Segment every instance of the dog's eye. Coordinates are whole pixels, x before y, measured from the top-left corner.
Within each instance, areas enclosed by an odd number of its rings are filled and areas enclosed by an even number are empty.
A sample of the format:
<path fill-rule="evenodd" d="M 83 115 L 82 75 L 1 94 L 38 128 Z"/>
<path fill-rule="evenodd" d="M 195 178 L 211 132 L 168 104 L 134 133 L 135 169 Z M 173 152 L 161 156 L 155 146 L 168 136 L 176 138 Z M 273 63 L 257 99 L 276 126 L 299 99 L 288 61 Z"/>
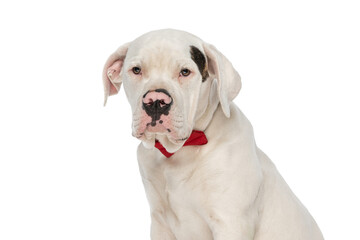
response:
<path fill-rule="evenodd" d="M 133 73 L 137 75 L 141 73 L 141 68 L 137 67 L 133 67 L 132 69 Z"/>
<path fill-rule="evenodd" d="M 185 68 L 186 69 L 182 69 L 180 72 L 180 76 L 181 75 L 185 77 L 189 76 L 191 72 L 190 70 Z"/>

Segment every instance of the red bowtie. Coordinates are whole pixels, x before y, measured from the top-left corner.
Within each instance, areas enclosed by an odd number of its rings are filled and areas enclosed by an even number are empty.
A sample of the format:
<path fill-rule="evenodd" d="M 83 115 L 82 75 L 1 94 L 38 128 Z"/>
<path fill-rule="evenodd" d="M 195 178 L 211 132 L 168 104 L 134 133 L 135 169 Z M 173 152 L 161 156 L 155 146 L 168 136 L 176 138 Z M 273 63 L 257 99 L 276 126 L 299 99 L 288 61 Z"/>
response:
<path fill-rule="evenodd" d="M 196 145 L 205 145 L 208 141 L 204 133 L 205 132 L 194 130 L 193 130 L 191 134 L 184 144 L 183 146 Z M 166 151 L 166 150 L 161 143 L 157 140 L 155 142 L 155 147 L 159 149 L 161 153 L 167 157 L 167 158 L 171 157 L 174 153 L 170 153 Z"/>

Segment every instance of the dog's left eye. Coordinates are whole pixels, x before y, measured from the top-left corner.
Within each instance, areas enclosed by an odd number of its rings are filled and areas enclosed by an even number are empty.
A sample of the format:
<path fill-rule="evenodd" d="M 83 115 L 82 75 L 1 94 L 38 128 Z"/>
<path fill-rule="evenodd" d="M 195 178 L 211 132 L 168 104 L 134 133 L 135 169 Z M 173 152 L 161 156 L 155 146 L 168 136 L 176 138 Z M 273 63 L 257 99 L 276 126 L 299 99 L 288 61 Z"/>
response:
<path fill-rule="evenodd" d="M 180 71 L 180 75 L 184 76 L 185 77 L 189 76 L 191 72 L 189 69 L 183 69 Z"/>
<path fill-rule="evenodd" d="M 139 75 L 141 72 L 141 68 L 137 67 L 133 67 L 132 70 L 134 74 Z"/>

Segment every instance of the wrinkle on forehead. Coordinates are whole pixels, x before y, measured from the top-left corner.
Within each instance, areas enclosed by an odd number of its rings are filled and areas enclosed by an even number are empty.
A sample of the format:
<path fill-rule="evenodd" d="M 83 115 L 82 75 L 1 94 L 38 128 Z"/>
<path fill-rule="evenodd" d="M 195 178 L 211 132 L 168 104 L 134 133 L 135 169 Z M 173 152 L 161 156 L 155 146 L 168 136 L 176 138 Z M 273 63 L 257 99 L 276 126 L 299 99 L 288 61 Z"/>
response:
<path fill-rule="evenodd" d="M 158 42 L 139 51 L 139 56 L 140 54 L 143 58 L 144 62 L 152 67 L 156 67 L 167 66 L 170 64 L 174 64 L 175 63 L 177 59 L 186 57 L 183 50 L 179 46 L 175 44 L 175 45 L 168 42 Z"/>
<path fill-rule="evenodd" d="M 134 40 L 129 47 L 128 54 L 133 56 L 137 55 L 141 55 L 143 56 L 148 54 L 155 53 L 165 55 L 170 53 L 177 53 L 176 55 L 188 56 L 189 46 L 194 46 L 202 50 L 202 40 L 195 36 L 189 33 L 182 31 L 170 29 L 164 29 L 162 30 L 158 30 L 147 33 Z M 174 54 L 170 55 L 174 57 Z"/>
<path fill-rule="evenodd" d="M 168 76 L 177 77 L 177 71 L 179 71 L 183 68 L 189 68 L 194 70 L 198 67 L 204 82 L 207 76 L 207 68 L 206 59 L 201 65 L 197 54 L 194 60 L 194 55 L 190 51 L 190 46 L 194 48 L 200 52 L 202 52 L 202 41 L 198 38 L 190 34 L 180 31 L 167 29 L 169 30 L 161 30 L 148 33 L 134 40 L 130 45 L 127 56 L 127 67 L 137 65 L 143 69 L 144 76 L 163 74 Z"/>

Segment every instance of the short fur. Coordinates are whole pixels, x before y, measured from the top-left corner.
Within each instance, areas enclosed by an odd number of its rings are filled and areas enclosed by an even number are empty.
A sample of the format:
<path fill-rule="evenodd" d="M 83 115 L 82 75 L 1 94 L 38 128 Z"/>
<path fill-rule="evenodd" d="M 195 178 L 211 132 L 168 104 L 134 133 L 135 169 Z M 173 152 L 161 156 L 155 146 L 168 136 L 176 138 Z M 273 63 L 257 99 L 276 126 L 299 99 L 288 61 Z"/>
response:
<path fill-rule="evenodd" d="M 124 45 L 111 55 L 105 65 L 103 77 L 105 89 L 105 100 L 109 95 L 117 93 L 122 82 L 133 113 L 133 135 L 141 140 L 137 153 L 140 171 L 150 206 L 151 216 L 151 239 L 156 240 L 293 240 L 320 240 L 324 238 L 314 220 L 290 189 L 269 158 L 256 146 L 252 126 L 246 117 L 232 101 L 241 89 L 241 78 L 227 58 L 215 48 L 189 33 L 173 30 L 159 30 L 144 35 L 130 43 Z M 166 89 L 173 101 L 168 115 L 162 114 L 153 126 L 149 124 L 152 120 L 142 108 L 142 97 L 149 90 Z M 182 146 L 193 129 L 204 131 L 208 139 L 208 144 L 201 146 Z M 159 140 L 168 152 L 176 153 L 167 159 L 158 149 L 154 148 L 155 139 Z M 205 65 L 200 53 L 206 57 L 205 61 L 208 65 L 208 74 L 207 81 L 203 82 Z M 135 66 L 141 67 L 142 73 L 134 76 L 131 69 Z M 188 77 L 181 76 L 180 71 L 185 68 L 192 71 Z"/>

